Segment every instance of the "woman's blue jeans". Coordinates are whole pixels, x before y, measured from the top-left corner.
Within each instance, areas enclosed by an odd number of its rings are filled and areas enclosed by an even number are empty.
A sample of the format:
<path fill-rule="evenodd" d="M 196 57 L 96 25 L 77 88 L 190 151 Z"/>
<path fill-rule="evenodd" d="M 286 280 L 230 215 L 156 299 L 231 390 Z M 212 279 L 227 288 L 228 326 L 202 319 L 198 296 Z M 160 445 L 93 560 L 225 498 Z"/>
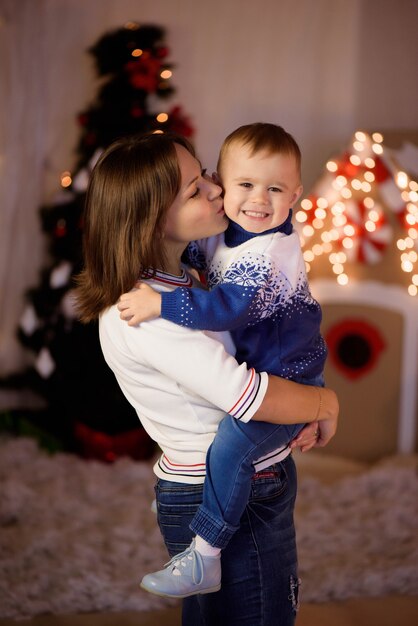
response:
<path fill-rule="evenodd" d="M 298 605 L 298 587 L 296 543 L 293 516 L 297 485 L 296 469 L 291 455 L 283 461 L 255 475 L 251 481 L 250 497 L 237 530 L 222 553 L 222 586 L 220 592 L 184 598 L 182 626 L 293 626 Z M 190 524 L 202 500 L 203 485 L 189 485 L 158 479 L 156 487 L 156 495 L 159 527 L 171 557 L 189 547 L 194 534 L 190 528 Z"/>

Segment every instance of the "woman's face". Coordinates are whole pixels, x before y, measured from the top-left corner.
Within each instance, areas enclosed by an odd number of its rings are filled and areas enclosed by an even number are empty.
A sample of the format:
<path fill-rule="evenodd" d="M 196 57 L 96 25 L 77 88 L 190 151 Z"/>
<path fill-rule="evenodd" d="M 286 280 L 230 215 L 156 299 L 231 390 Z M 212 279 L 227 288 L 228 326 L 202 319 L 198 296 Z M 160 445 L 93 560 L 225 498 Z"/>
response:
<path fill-rule="evenodd" d="M 190 241 L 197 240 L 221 233 L 227 228 L 228 222 L 223 209 L 223 201 L 221 197 L 221 188 L 204 175 L 199 162 L 181 145 L 175 144 L 181 176 L 181 184 L 180 189 L 173 203 L 167 212 L 164 228 L 164 240 L 168 254 L 171 247 L 184 250 Z"/>

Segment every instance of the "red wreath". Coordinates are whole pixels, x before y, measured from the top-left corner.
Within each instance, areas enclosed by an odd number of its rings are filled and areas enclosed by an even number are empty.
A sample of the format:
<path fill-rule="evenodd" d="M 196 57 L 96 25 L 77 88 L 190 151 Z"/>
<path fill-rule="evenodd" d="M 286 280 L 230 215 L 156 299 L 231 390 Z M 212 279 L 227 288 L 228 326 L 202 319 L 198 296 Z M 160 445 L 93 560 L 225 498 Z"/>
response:
<path fill-rule="evenodd" d="M 325 337 L 329 352 L 330 359 L 337 369 L 350 380 L 355 380 L 360 378 L 374 369 L 381 355 L 382 351 L 387 347 L 379 329 L 364 320 L 358 319 L 344 319 L 330 328 L 327 332 Z M 361 359 L 356 363 L 354 358 L 353 362 L 344 357 L 344 347 L 346 352 L 349 351 L 349 346 L 350 338 L 362 343 L 365 349 L 365 353 Z"/>

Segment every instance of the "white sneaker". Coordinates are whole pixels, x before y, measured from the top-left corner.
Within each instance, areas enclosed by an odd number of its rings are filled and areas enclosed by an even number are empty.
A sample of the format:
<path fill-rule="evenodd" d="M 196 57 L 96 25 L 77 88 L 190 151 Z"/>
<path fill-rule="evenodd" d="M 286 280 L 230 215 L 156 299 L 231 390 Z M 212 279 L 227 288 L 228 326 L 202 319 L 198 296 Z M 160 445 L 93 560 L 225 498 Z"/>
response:
<path fill-rule="evenodd" d="M 198 594 L 204 594 L 218 591 L 221 587 L 221 559 L 220 554 L 216 556 L 203 556 L 195 548 L 195 539 L 190 546 L 183 552 L 172 558 L 162 570 L 144 576 L 141 582 L 141 587 L 151 593 L 162 596 L 182 598 Z"/>

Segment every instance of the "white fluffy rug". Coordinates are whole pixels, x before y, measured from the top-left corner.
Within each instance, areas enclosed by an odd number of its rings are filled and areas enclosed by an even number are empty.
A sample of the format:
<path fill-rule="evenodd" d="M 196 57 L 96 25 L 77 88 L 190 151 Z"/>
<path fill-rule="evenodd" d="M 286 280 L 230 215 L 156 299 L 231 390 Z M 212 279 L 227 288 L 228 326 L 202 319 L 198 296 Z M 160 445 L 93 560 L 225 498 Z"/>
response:
<path fill-rule="evenodd" d="M 150 463 L 122 459 L 111 465 L 84 461 L 74 456 L 61 454 L 50 456 L 29 439 L 0 439 L 0 616 L 17 618 L 44 613 L 68 613 L 98 611 L 142 611 L 170 605 L 171 601 L 148 594 L 139 589 L 138 582 L 145 573 L 160 567 L 167 559 L 154 514 L 150 511 L 154 480 Z M 319 602 L 356 596 L 376 596 L 395 593 L 418 594 L 418 479 L 415 466 L 388 461 L 356 475 L 326 485 L 314 478 L 300 478 L 297 513 L 297 526 L 303 601 Z"/>

